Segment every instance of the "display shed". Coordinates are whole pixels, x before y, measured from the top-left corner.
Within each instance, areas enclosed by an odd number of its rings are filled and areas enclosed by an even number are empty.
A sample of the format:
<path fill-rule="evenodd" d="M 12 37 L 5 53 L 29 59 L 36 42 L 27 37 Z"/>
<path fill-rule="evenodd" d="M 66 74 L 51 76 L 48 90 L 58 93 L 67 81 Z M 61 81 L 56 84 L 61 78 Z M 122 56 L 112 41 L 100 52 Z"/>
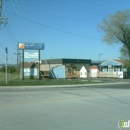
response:
<path fill-rule="evenodd" d="M 85 67 L 83 65 L 82 68 L 80 70 L 80 78 L 87 78 L 87 71 Z"/>
<path fill-rule="evenodd" d="M 117 78 L 123 78 L 124 77 L 124 73 L 126 70 L 126 68 L 124 68 L 124 64 L 123 63 L 116 60 L 111 59 L 111 60 L 106 61 L 100 64 L 99 67 L 99 77 L 106 77 L 110 78 L 108 77 Z"/>
<path fill-rule="evenodd" d="M 50 75 L 51 73 L 51 78 L 53 78 L 60 79 L 58 78 L 62 79 L 66 78 L 65 73 L 65 66 L 63 65 L 59 65 L 61 66 L 56 66 L 51 68 L 51 72 Z"/>

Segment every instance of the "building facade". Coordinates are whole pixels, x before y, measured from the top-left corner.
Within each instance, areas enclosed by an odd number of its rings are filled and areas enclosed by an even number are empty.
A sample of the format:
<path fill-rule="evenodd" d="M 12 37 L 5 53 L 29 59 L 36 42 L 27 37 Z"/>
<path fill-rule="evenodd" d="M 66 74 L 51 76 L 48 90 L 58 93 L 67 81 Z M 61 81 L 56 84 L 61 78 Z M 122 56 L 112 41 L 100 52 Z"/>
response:
<path fill-rule="evenodd" d="M 41 63 L 41 71 L 43 71 L 43 73 L 49 71 L 50 74 L 48 76 L 52 73 L 55 74 L 52 72 L 54 67 L 55 68 L 62 66 L 65 66 L 65 78 L 80 78 L 80 71 L 83 66 L 84 66 L 86 70 L 89 70 L 89 68 L 91 64 L 91 60 L 89 59 L 68 59 L 62 58 L 64 59 L 56 59 L 42 60 Z"/>

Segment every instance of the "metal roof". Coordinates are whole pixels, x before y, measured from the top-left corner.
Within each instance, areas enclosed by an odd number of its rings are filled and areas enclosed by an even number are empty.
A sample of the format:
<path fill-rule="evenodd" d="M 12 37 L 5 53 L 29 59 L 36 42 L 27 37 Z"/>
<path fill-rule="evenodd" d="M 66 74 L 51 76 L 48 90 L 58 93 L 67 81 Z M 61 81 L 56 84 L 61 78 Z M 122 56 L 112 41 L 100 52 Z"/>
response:
<path fill-rule="evenodd" d="M 108 65 L 113 66 L 122 66 L 123 64 L 117 61 L 111 59 L 111 60 L 106 61 L 100 64 L 102 66 L 110 66 Z"/>

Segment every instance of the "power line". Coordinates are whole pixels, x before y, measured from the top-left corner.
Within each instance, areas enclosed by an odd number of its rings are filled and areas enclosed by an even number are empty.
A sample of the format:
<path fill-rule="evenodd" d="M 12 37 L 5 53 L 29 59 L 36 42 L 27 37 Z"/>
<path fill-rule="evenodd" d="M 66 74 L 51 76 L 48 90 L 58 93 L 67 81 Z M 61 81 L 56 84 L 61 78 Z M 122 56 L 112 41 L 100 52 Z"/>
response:
<path fill-rule="evenodd" d="M 12 30 L 10 26 L 10 23 L 8 23 L 8 26 L 7 26 L 9 30 L 12 35 L 13 40 L 17 43 L 17 39 L 16 41 L 13 31 L 12 33 Z"/>
<path fill-rule="evenodd" d="M 92 11 L 85 8 L 86 9 L 81 9 L 71 8 L 73 7 L 69 8 L 64 6 L 62 6 L 51 4 L 47 4 L 50 6 L 48 6 L 44 4 L 43 3 L 39 5 L 38 2 L 37 2 L 33 4 L 32 5 L 32 1 L 28 3 L 28 1 L 27 1 L 23 3 L 23 1 L 21 2 L 22 1 L 18 2 L 18 3 L 26 5 L 29 5 L 41 8 L 42 8 L 42 10 L 44 5 L 44 8 L 50 8 L 48 9 L 52 8 L 51 9 L 53 8 L 50 7 L 54 7 L 53 10 L 54 9 L 60 11 L 58 10 L 62 11 L 60 10 L 67 11 L 77 13 L 88 14 L 98 16 L 102 16 L 104 13 L 105 15 L 107 14 L 102 12 L 104 11 L 100 12 L 97 12 L 97 9 L 94 13 L 93 9 Z"/>
<path fill-rule="evenodd" d="M 10 40 L 12 45 L 13 45 L 15 51 L 17 51 L 17 45 L 14 45 L 14 42 L 17 42 L 12 31 L 9 23 L 8 22 L 8 26 L 6 26 L 6 31 L 8 36 Z M 15 6 L 12 0 L 10 0 L 17 14 L 19 15 L 19 14 L 16 8 L 15 7 Z M 5 10 L 4 12 L 6 12 L 6 7 Z M 5 4 L 4 5 L 5 7 Z M 18 60 L 18 57 L 17 58 Z"/>
<path fill-rule="evenodd" d="M 62 4 L 62 6 L 61 5 L 56 5 L 56 4 L 49 4 L 47 3 L 49 5 L 51 6 L 59 7 L 59 8 L 66 8 L 66 9 L 69 9 L 70 8 L 70 9 L 73 9 L 77 11 L 78 10 L 78 11 L 88 11 L 92 13 L 93 12 L 93 13 L 97 13 L 97 11 L 99 11 L 99 9 L 90 9 L 90 8 L 88 9 L 88 7 L 85 6 L 80 6 L 80 5 L 74 5 L 75 4 L 63 3 L 63 2 L 48 1 L 46 0 L 47 2 L 59 3 Z M 106 11 L 100 11 L 99 13 L 101 14 L 105 14 L 104 12 Z M 45 2 L 45 1 L 39 2 L 42 3 L 44 5 L 44 3 L 43 2 Z M 65 5 L 67 5 L 67 7 Z M 70 7 L 68 8 L 68 7 Z M 64 6 L 63 5 L 64 5 Z"/>
<path fill-rule="evenodd" d="M 59 1 L 61 2 L 57 1 L 50 1 L 46 0 L 42 1 L 44 0 L 40 1 L 40 0 L 35 2 L 31 0 L 29 1 L 29 0 L 27 1 L 21 0 L 23 1 L 19 1 L 19 3 L 24 4 L 28 4 L 28 1 L 29 3 L 29 5 L 34 5 L 31 3 L 34 3 L 36 7 L 36 4 L 40 4 L 41 6 L 41 3 L 43 8 L 43 5 L 47 4 L 47 5 L 63 8 L 67 8 L 65 9 L 71 8 L 72 10 L 72 8 L 76 10 L 76 9 L 84 11 L 93 11 L 91 12 L 95 11 L 97 14 L 97 11 L 101 13 L 102 14 L 104 14 L 106 12 L 107 14 L 108 10 L 107 9 L 107 13 L 106 10 L 103 10 L 95 8 L 91 8 L 87 6 L 85 6 L 73 4 L 63 2 Z M 109 12 L 112 12 L 110 9 Z"/>
<path fill-rule="evenodd" d="M 0 46 L 4 49 L 5 49 L 1 43 Z"/>
<path fill-rule="evenodd" d="M 6 11 L 8 13 L 23 19 L 31 22 L 45 27 L 55 30 L 69 34 L 77 36 L 91 39 L 96 40 L 101 40 L 99 39 L 98 39 L 90 37 L 83 35 L 78 34 L 67 31 L 63 30 L 53 27 L 40 23 L 29 19 L 15 14 L 10 12 Z"/>
<path fill-rule="evenodd" d="M 6 27 L 6 31 L 8 35 L 8 36 L 10 39 L 12 46 L 13 44 L 14 49 L 16 49 L 16 47 L 14 45 L 10 34 L 12 33 L 9 33 L 8 29 Z"/>
<path fill-rule="evenodd" d="M 14 46 L 13 42 L 14 43 L 13 40 L 16 42 L 18 41 L 15 39 L 14 35 L 11 29 L 10 24 L 9 22 L 7 28 L 6 28 L 7 33 L 9 37 L 12 42 L 12 44 Z M 6 13 L 6 8 L 4 9 L 4 13 Z M 10 0 L 12 2 L 12 0 Z M 5 7 L 5 4 L 4 4 Z M 6 16 L 6 14 L 5 15 Z M 14 39 L 12 40 L 12 39 Z M 18 12 L 18 11 L 17 11 Z"/>
<path fill-rule="evenodd" d="M 31 11 L 27 10 L 20 9 L 18 10 L 25 11 L 27 14 L 27 12 L 30 13 L 34 13 L 42 15 L 50 16 L 55 17 L 66 19 L 74 20 L 84 22 L 91 22 L 96 23 L 96 22 L 82 19 L 73 18 L 69 17 L 61 16 L 50 14 L 49 14 L 38 12 Z"/>
<path fill-rule="evenodd" d="M 15 5 L 12 0 L 10 0 L 17 14 L 18 15 L 19 15 L 18 11 L 15 6 Z"/>

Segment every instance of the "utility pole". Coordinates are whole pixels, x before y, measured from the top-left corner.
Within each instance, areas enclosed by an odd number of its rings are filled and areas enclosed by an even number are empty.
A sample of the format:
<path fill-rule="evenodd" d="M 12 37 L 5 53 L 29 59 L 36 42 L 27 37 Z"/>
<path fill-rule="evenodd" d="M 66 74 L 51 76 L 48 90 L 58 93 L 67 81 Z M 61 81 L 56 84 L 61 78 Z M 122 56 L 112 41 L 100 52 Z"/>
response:
<path fill-rule="evenodd" d="M 0 0 L 0 19 L 2 16 L 2 0 Z"/>
<path fill-rule="evenodd" d="M 2 0 L 0 0 L 0 27 L 2 23 Z"/>
<path fill-rule="evenodd" d="M 0 27 L 3 23 L 4 25 L 7 24 L 7 18 L 3 18 L 2 15 L 2 4 L 3 0 L 0 0 Z"/>

